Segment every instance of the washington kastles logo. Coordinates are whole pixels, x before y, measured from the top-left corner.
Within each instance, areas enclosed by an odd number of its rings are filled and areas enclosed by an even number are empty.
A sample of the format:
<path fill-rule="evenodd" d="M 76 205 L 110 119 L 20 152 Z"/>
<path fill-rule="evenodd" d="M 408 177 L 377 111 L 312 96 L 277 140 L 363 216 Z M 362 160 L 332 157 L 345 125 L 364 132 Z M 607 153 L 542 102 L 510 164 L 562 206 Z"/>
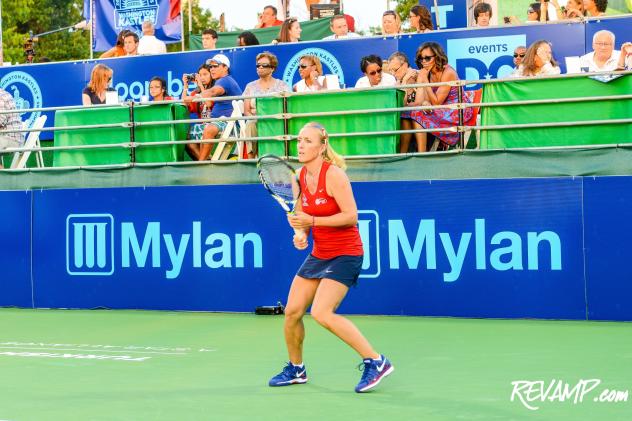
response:
<path fill-rule="evenodd" d="M 335 56 L 326 50 L 319 48 L 307 48 L 297 52 L 294 56 L 291 57 L 283 73 L 283 81 L 287 83 L 289 86 L 293 86 L 295 76 L 298 69 L 300 58 L 305 55 L 313 55 L 319 58 L 323 66 L 323 72 L 326 74 L 333 74 L 338 76 L 340 85 L 343 86 L 345 82 L 344 77 L 344 73 L 341 65 Z M 330 71 L 326 71 L 327 68 Z"/>
<path fill-rule="evenodd" d="M 40 108 L 43 104 L 41 90 L 36 80 L 30 74 L 20 71 L 13 71 L 5 75 L 0 81 L 0 87 L 12 95 L 18 110 L 22 110 L 32 108 Z M 40 111 L 29 113 L 26 119 L 24 117 L 25 112 L 20 113 L 20 116 L 31 126 L 35 119 L 41 115 Z"/>
<path fill-rule="evenodd" d="M 158 0 L 114 0 L 114 26 L 118 29 L 141 25 L 145 21 L 150 21 L 155 25 L 157 21 L 158 9 L 159 7 Z"/>

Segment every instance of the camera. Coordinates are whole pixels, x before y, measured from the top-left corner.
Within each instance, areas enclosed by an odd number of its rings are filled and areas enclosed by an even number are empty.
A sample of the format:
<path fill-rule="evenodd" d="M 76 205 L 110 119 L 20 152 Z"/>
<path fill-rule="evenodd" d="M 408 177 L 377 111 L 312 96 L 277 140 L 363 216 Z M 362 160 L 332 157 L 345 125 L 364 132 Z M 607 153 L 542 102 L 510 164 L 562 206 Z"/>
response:
<path fill-rule="evenodd" d="M 185 74 L 184 77 L 189 81 L 195 81 L 196 75 L 195 73 L 191 73 L 189 74 Z"/>
<path fill-rule="evenodd" d="M 511 23 L 511 21 L 510 17 L 506 16 L 503 19 L 505 24 L 507 24 Z"/>

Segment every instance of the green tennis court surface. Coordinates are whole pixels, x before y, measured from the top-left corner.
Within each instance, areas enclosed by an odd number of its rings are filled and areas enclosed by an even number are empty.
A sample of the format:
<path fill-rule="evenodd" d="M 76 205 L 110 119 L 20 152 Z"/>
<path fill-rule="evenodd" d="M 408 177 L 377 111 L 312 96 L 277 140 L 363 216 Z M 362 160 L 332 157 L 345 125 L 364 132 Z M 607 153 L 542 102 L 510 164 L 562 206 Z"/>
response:
<path fill-rule="evenodd" d="M 342 343 L 308 317 L 305 356 L 309 378 L 308 384 L 270 389 L 266 381 L 281 369 L 286 358 L 282 333 L 282 317 L 235 314 L 128 311 L 77 311 L 0 309 L 0 372 L 3 380 L 0 396 L 0 420 L 230 420 L 234 419 L 405 420 L 516 420 L 632 420 L 632 395 L 625 402 L 595 402 L 604 390 L 628 391 L 632 389 L 632 325 L 624 323 L 566 322 L 522 320 L 482 320 L 399 317 L 351 317 L 376 346 L 392 360 L 396 371 L 382 382 L 374 392 L 360 395 L 352 391 L 361 374 L 355 367 L 361 360 Z M 521 388 L 525 402 L 538 410 L 529 410 L 516 393 L 512 402 L 513 381 L 543 381 L 545 392 L 555 380 L 544 403 L 535 385 L 530 392 Z M 601 382 L 579 402 L 581 379 L 597 379 Z M 559 380 L 568 387 L 569 396 L 554 395 Z"/>

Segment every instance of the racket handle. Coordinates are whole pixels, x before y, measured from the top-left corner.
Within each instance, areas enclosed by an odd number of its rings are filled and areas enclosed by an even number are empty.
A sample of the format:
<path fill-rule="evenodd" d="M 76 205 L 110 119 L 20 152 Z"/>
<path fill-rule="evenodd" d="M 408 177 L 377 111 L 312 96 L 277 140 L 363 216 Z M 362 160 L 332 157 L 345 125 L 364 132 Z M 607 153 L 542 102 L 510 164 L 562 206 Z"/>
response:
<path fill-rule="evenodd" d="M 304 231 L 299 229 L 293 229 L 295 234 L 298 238 L 305 239 L 306 237 L 306 235 Z"/>

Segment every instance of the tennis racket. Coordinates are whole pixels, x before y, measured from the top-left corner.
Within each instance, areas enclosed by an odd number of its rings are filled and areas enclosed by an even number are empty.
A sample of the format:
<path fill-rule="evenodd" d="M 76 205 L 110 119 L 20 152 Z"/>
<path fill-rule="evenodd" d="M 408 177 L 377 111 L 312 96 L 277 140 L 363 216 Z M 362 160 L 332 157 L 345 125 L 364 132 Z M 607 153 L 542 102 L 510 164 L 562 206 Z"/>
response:
<path fill-rule="evenodd" d="M 279 157 L 274 155 L 267 154 L 259 158 L 257 162 L 258 174 L 263 185 L 273 198 L 278 202 L 285 212 L 289 214 L 293 213 L 301 193 L 300 184 L 296 173 L 293 167 Z M 295 235 L 303 240 L 305 237 L 305 231 L 298 229 L 294 229 Z"/>

